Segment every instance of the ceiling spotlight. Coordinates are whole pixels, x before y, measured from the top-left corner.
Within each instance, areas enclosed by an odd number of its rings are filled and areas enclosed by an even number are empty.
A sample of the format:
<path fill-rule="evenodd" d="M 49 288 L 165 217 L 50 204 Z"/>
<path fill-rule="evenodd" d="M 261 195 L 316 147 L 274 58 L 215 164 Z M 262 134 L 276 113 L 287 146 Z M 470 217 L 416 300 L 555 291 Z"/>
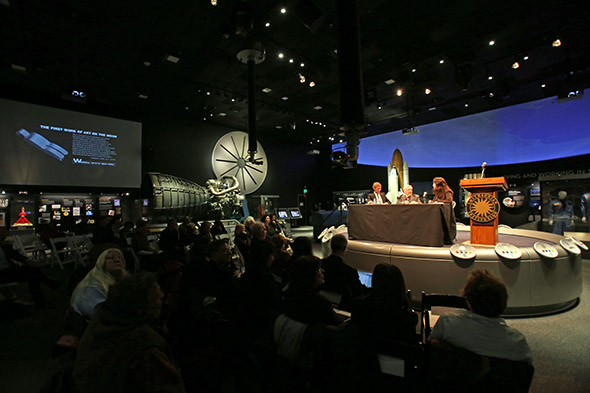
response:
<path fill-rule="evenodd" d="M 379 104 L 377 107 L 378 110 L 381 110 L 382 108 L 381 104 L 380 106 Z"/>
<path fill-rule="evenodd" d="M 557 47 L 561 46 L 562 43 L 561 43 L 560 39 L 557 39 L 552 42 L 552 47 Z"/>
<path fill-rule="evenodd" d="M 138 94 L 138 97 L 142 99 L 148 99 L 148 96 L 144 94 Z"/>
<path fill-rule="evenodd" d="M 293 57 L 292 59 L 291 57 L 289 60 L 289 63 L 293 63 L 294 61 Z"/>
<path fill-rule="evenodd" d="M 217 0 L 211 0 L 211 4 L 212 6 L 216 6 L 217 4 Z"/>
<path fill-rule="evenodd" d="M 227 116 L 227 114 L 223 112 L 221 112 L 217 114 L 218 116 L 223 117 Z"/>
<path fill-rule="evenodd" d="M 282 99 L 284 101 L 288 100 L 288 97 L 287 96 L 283 96 Z"/>
<path fill-rule="evenodd" d="M 432 107 L 428 108 L 428 111 L 433 111 L 437 109 L 436 107 Z"/>
<path fill-rule="evenodd" d="M 402 96 L 403 92 L 403 90 L 401 89 L 397 89 L 396 94 L 398 96 Z"/>
<path fill-rule="evenodd" d="M 278 129 L 282 129 L 282 126 L 280 125 L 276 125 L 275 128 Z"/>
<path fill-rule="evenodd" d="M 282 13 L 280 14 L 285 14 L 287 12 L 286 8 L 282 7 L 284 8 L 281 8 L 280 12 Z"/>
<path fill-rule="evenodd" d="M 145 61 L 144 60 L 143 65 L 147 67 L 151 66 L 151 62 L 147 61 Z"/>
<path fill-rule="evenodd" d="M 187 106 L 186 105 L 184 109 L 186 110 L 188 110 L 191 109 Z"/>
<path fill-rule="evenodd" d="M 493 80 L 493 76 L 489 75 L 491 76 L 488 76 L 488 80 Z"/>
<path fill-rule="evenodd" d="M 208 91 L 207 90 L 206 95 L 210 95 L 212 94 Z"/>
<path fill-rule="evenodd" d="M 284 55 L 281 51 L 278 55 L 278 56 L 280 59 L 284 58 Z"/>
<path fill-rule="evenodd" d="M 319 110 L 323 109 L 323 107 L 318 105 L 318 106 L 313 107 L 314 110 Z"/>
<path fill-rule="evenodd" d="M 334 141 L 334 137 L 332 136 L 331 135 L 328 139 L 331 141 Z"/>
<path fill-rule="evenodd" d="M 235 98 L 231 98 L 231 102 L 235 102 Z"/>
<path fill-rule="evenodd" d="M 306 65 L 303 63 L 304 62 L 300 63 L 300 67 L 304 67 Z"/>
<path fill-rule="evenodd" d="M 511 66 L 512 69 L 518 69 L 520 66 L 518 62 L 516 60 Z"/>
<path fill-rule="evenodd" d="M 439 64 L 444 64 L 444 59 L 441 59 L 439 62 Z"/>
<path fill-rule="evenodd" d="M 489 95 L 490 99 L 492 97 L 494 97 L 494 93 L 492 92 L 490 92 Z"/>
<path fill-rule="evenodd" d="M 265 27 L 270 27 L 270 22 L 266 22 L 265 25 Z"/>
<path fill-rule="evenodd" d="M 427 88 L 425 90 L 425 94 L 427 94 L 427 95 L 431 93 L 431 89 Z"/>
<path fill-rule="evenodd" d="M 529 60 L 529 56 L 528 55 L 524 55 L 526 56 L 523 56 L 523 60 L 526 60 L 524 61 Z"/>
<path fill-rule="evenodd" d="M 304 76 L 300 73 L 299 74 L 300 83 L 305 83 L 306 80 Z"/>
<path fill-rule="evenodd" d="M 466 102 L 464 106 L 467 107 L 470 105 L 467 103 Z"/>
<path fill-rule="evenodd" d="M 410 71 L 413 73 L 417 72 L 416 71 L 416 68 L 414 68 Z"/>
<path fill-rule="evenodd" d="M 541 83 L 541 88 L 545 88 L 546 86 L 547 85 L 543 83 L 542 85 Z"/>
<path fill-rule="evenodd" d="M 393 79 L 389 79 L 385 81 L 385 84 L 390 85 L 394 84 L 395 82 L 395 80 Z"/>
<path fill-rule="evenodd" d="M 267 93 L 267 94 L 271 92 L 273 90 L 267 87 L 266 87 L 262 89 L 262 92 Z"/>
<path fill-rule="evenodd" d="M 309 83 L 309 87 L 313 88 L 314 86 L 315 88 L 315 83 L 316 82 L 312 81 Z"/>
<path fill-rule="evenodd" d="M 494 40 L 490 40 L 488 43 L 489 46 L 493 46 L 495 43 L 495 41 Z"/>

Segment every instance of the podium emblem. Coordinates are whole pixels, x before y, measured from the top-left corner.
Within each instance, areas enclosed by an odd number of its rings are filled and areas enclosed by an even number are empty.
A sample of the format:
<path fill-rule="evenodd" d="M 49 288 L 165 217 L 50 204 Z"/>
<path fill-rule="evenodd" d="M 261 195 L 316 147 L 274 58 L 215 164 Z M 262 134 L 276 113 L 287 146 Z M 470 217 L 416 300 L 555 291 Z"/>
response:
<path fill-rule="evenodd" d="M 467 203 L 466 209 L 469 216 L 474 222 L 483 223 L 489 222 L 497 218 L 500 210 L 500 205 L 494 194 L 488 193 L 476 193 L 478 194 L 473 194 Z"/>

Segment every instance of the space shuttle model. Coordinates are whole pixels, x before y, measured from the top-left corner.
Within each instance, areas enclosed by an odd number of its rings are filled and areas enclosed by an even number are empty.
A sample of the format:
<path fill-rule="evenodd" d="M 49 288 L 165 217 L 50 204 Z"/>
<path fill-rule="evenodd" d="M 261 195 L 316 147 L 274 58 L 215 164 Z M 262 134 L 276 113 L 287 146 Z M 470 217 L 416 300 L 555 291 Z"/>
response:
<path fill-rule="evenodd" d="M 404 161 L 402 154 L 399 149 L 396 148 L 392 157 L 392 161 L 388 165 L 388 191 L 386 195 L 391 202 L 395 204 L 397 201 L 398 196 L 402 190 L 404 186 L 409 184 L 409 171 L 407 161 Z"/>

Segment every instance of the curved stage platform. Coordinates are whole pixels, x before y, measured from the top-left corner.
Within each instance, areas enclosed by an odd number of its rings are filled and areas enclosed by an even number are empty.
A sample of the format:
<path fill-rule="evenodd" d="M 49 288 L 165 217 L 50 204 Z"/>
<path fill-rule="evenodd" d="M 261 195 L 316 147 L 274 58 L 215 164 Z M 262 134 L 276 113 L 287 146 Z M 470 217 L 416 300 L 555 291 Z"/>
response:
<path fill-rule="evenodd" d="M 395 264 L 403 272 L 407 288 L 412 290 L 412 301 L 419 304 L 422 290 L 428 293 L 459 294 L 470 271 L 479 268 L 486 268 L 503 279 L 507 287 L 509 299 L 504 316 L 527 316 L 547 314 L 567 309 L 576 304 L 582 291 L 582 256 L 566 250 L 560 243 L 562 236 L 548 233 L 526 230 L 499 228 L 499 243 L 516 246 L 506 246 L 506 249 L 521 255 L 517 260 L 501 257 L 496 252 L 494 246 L 476 245 L 472 247 L 463 247 L 474 252 L 469 259 L 462 259 L 451 254 L 451 245 L 439 247 L 428 247 L 350 239 L 346 259 L 347 263 L 360 271 L 371 273 L 375 265 L 382 263 Z M 456 244 L 469 244 L 470 230 L 468 226 L 457 225 Z M 541 256 L 534 248 L 535 243 L 539 242 L 549 246 L 549 250 L 556 254 L 555 258 Z M 454 246 L 454 251 L 461 246 Z"/>

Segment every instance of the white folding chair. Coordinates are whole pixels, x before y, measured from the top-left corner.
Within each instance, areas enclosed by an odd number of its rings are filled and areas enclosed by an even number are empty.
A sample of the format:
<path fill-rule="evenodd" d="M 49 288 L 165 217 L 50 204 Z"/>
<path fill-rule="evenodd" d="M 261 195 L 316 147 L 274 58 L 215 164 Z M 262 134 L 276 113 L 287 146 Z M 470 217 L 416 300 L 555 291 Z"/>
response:
<path fill-rule="evenodd" d="M 36 262 L 44 261 L 47 257 L 46 252 L 47 248 L 45 244 L 41 241 L 40 237 L 34 234 L 23 234 L 14 236 L 14 241 L 13 248 L 18 251 L 23 255 Z"/>
<path fill-rule="evenodd" d="M 63 264 L 70 263 L 76 263 L 77 259 L 77 252 L 71 244 L 71 238 L 67 237 L 59 237 L 50 239 L 51 247 L 52 245 L 51 268 L 56 262 L 63 270 Z M 65 245 L 62 247 L 60 246 Z"/>

